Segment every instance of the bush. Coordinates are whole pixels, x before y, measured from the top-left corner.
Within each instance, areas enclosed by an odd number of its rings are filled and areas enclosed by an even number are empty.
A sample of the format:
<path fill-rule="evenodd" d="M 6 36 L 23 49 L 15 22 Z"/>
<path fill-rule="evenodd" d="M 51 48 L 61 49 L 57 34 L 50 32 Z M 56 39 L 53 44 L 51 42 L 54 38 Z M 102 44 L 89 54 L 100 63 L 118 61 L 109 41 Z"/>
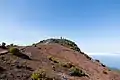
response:
<path fill-rule="evenodd" d="M 53 38 L 49 39 L 40 41 L 40 43 L 47 43 L 45 42 L 53 43 L 57 43 L 64 46 L 72 49 L 76 51 L 81 52 L 80 48 L 78 47 L 76 43 L 70 40 L 62 38 L 60 39 L 56 39 Z"/>
<path fill-rule="evenodd" d="M 83 55 L 88 59 L 91 60 L 93 59 L 86 54 Z"/>
<path fill-rule="evenodd" d="M 67 63 L 61 63 L 61 67 L 62 66 L 66 68 L 70 68 L 75 66 L 71 63 L 69 62 L 65 62 Z"/>
<path fill-rule="evenodd" d="M 2 43 L 1 47 L 5 49 L 6 49 L 6 43 L 2 42 Z"/>
<path fill-rule="evenodd" d="M 96 59 L 95 61 L 100 62 L 100 61 Z"/>
<path fill-rule="evenodd" d="M 59 61 L 55 58 L 51 56 L 48 56 L 48 58 L 49 60 L 54 62 L 55 63 L 59 63 Z"/>
<path fill-rule="evenodd" d="M 10 50 L 8 51 L 14 55 L 19 54 L 20 53 L 19 49 L 12 47 L 9 49 Z"/>
<path fill-rule="evenodd" d="M 53 76 L 50 76 L 48 75 L 46 70 L 42 69 L 38 70 L 38 71 L 33 73 L 31 76 L 32 80 L 59 80 Z"/>
<path fill-rule="evenodd" d="M 32 44 L 32 46 L 37 47 L 37 45 L 36 44 Z"/>
<path fill-rule="evenodd" d="M 103 72 L 104 74 L 108 74 L 108 72 L 104 70 Z"/>
<path fill-rule="evenodd" d="M 71 67 L 73 68 L 70 68 L 70 75 L 72 76 L 76 76 L 81 77 L 82 76 L 86 76 L 86 74 L 81 70 L 75 67 Z"/>
<path fill-rule="evenodd" d="M 44 70 L 40 69 L 39 71 L 32 74 L 31 77 L 33 80 L 41 80 L 39 79 L 45 78 L 46 74 Z"/>
<path fill-rule="evenodd" d="M 104 67 L 105 67 L 107 66 L 102 63 L 100 64 Z"/>

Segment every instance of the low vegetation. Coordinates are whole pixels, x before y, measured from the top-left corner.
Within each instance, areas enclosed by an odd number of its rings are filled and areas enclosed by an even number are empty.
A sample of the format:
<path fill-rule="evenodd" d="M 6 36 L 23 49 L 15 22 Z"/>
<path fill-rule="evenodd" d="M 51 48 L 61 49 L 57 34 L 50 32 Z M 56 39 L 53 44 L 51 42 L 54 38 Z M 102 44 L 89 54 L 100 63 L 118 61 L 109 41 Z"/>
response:
<path fill-rule="evenodd" d="M 25 54 L 24 54 L 21 52 L 20 51 L 18 48 L 12 47 L 9 49 L 9 51 L 11 54 L 21 58 L 31 60 L 29 56 Z"/>
<path fill-rule="evenodd" d="M 100 62 L 100 60 L 95 59 L 96 62 Z"/>
<path fill-rule="evenodd" d="M 48 59 L 53 62 L 56 63 L 56 61 L 59 65 L 60 66 L 61 66 L 69 70 L 70 77 L 71 76 L 76 76 L 80 77 L 83 76 L 87 76 L 83 71 L 76 67 L 70 62 L 64 62 L 60 61 L 57 59 L 51 56 L 48 56 Z"/>
<path fill-rule="evenodd" d="M 70 75 L 73 76 L 79 76 L 77 77 L 87 76 L 83 71 L 78 68 L 74 67 L 70 68 Z"/>
<path fill-rule="evenodd" d="M 59 78 L 55 77 L 52 75 L 53 76 L 48 75 L 47 70 L 43 69 L 39 69 L 38 71 L 34 72 L 31 76 L 32 80 L 59 80 Z"/>
<path fill-rule="evenodd" d="M 9 50 L 10 53 L 14 55 L 16 55 L 20 53 L 19 49 L 15 48 L 16 47 L 11 47 Z"/>
<path fill-rule="evenodd" d="M 1 51 L 0 51 L 2 55 L 0 55 L 0 80 L 63 80 L 63 78 L 66 78 L 70 80 L 70 78 L 74 78 L 74 80 L 79 80 L 77 79 L 83 80 L 81 79 L 89 80 L 93 79 L 94 80 L 99 79 L 103 80 L 104 76 L 108 76 L 114 80 L 119 80 L 118 74 L 112 74 L 112 69 L 111 72 L 107 69 L 105 65 L 100 62 L 99 60 L 95 60 L 94 62 L 91 61 L 89 61 L 93 59 L 83 52 L 81 52 L 77 45 L 73 42 L 69 40 L 61 38 L 62 39 L 49 39 L 41 41 L 40 43 L 44 43 L 39 45 L 35 44 L 34 44 L 30 46 L 19 46 L 11 44 L 11 45 L 6 46 L 6 45 L 7 44 L 3 43 L 0 45 Z M 75 62 L 78 61 L 73 58 L 78 56 L 80 56 L 81 57 L 77 60 L 82 63 L 77 63 Z M 50 45 L 47 43 L 57 43 L 62 45 L 55 45 L 57 44 Z M 64 53 L 64 50 L 68 55 L 66 59 L 66 57 L 64 54 L 60 54 L 61 53 Z M 104 67 L 105 69 L 101 71 L 101 67 L 102 69 Z M 57 53 L 58 51 L 62 51 L 58 54 Z M 71 49 L 66 49 L 66 47 L 70 48 Z M 71 56 L 72 54 L 76 54 L 73 56 Z M 47 55 L 51 55 L 52 56 L 47 56 Z M 80 53 L 80 55 L 78 54 L 76 53 Z M 62 55 L 60 57 L 59 54 Z M 82 60 L 85 62 L 81 62 Z M 108 77 L 108 79 L 106 78 L 108 80 L 110 79 Z M 6 49 L 2 49 L 5 48 L 6 47 Z M 95 61 L 97 63 L 94 63 Z M 63 45 L 62 47 L 60 46 Z M 57 56 L 59 57 L 54 57 Z M 83 63 L 86 62 L 85 64 Z M 93 74 L 96 73 L 95 75 Z M 69 52 L 70 54 L 69 56 Z M 103 78 L 101 78 L 102 76 Z M 49 45 L 46 45 L 47 44 Z M 57 47 L 59 48 L 56 48 Z M 72 49 L 74 50 L 71 50 Z M 79 52 L 76 52 L 77 51 Z M 72 60 L 73 59 L 75 60 Z"/>
<path fill-rule="evenodd" d="M 100 64 L 104 67 L 105 67 L 107 66 L 102 63 Z"/>
<path fill-rule="evenodd" d="M 61 37 L 61 39 L 53 39 L 53 38 L 45 40 L 40 41 L 39 43 L 57 43 L 72 49 L 76 51 L 81 52 L 80 48 L 76 45 L 78 44 L 76 44 L 72 41 L 67 39 L 65 39 Z"/>
<path fill-rule="evenodd" d="M 58 59 L 51 56 L 48 56 L 48 58 L 49 60 L 54 62 L 55 63 L 59 63 L 59 60 Z"/>
<path fill-rule="evenodd" d="M 108 74 L 108 73 L 105 69 L 103 72 L 104 74 Z"/>
<path fill-rule="evenodd" d="M 40 71 L 34 72 L 31 76 L 31 78 L 34 80 L 39 80 L 43 78 L 45 78 L 46 74 L 44 70 L 42 69 L 38 70 Z"/>
<path fill-rule="evenodd" d="M 83 55 L 88 59 L 91 60 L 93 59 L 86 54 Z"/>
<path fill-rule="evenodd" d="M 0 48 L 7 49 L 6 44 L 7 43 L 3 42 L 2 43 L 0 46 Z"/>
<path fill-rule="evenodd" d="M 62 62 L 61 65 L 62 67 L 69 68 L 74 67 L 74 65 L 72 63 L 68 62 Z"/>

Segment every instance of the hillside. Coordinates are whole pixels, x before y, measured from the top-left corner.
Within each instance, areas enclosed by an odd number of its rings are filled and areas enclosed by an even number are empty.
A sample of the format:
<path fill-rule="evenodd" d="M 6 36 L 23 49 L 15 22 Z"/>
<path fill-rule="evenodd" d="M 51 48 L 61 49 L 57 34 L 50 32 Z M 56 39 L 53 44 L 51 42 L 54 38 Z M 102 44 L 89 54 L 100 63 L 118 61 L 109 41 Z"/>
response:
<path fill-rule="evenodd" d="M 52 43 L 57 43 L 64 46 L 77 51 L 80 52 L 81 52 L 80 48 L 76 45 L 78 44 L 76 44 L 72 41 L 67 39 L 65 39 L 61 37 L 61 39 L 55 39 L 53 38 L 45 40 L 40 41 L 38 44 L 41 43 L 47 44 Z"/>
<path fill-rule="evenodd" d="M 90 58 L 89 56 L 82 52 L 81 51 L 73 41 L 73 44 L 70 40 L 63 39 L 60 43 L 61 39 L 53 39 L 53 41 L 49 41 L 49 42 L 47 41 L 52 39 L 48 39 L 48 40 L 41 41 L 38 43 L 31 46 L 26 46 L 22 47 L 18 46 L 14 47 L 10 47 L 4 48 L 0 47 L 0 80 L 42 80 L 62 80 L 63 76 L 64 76 L 68 79 L 66 80 L 120 80 L 120 74 L 111 70 L 110 70 L 104 65 L 97 60 L 96 61 Z M 67 44 L 69 43 L 70 45 Z M 72 43 L 72 47 L 71 44 Z M 54 41 L 55 40 L 57 41 Z"/>

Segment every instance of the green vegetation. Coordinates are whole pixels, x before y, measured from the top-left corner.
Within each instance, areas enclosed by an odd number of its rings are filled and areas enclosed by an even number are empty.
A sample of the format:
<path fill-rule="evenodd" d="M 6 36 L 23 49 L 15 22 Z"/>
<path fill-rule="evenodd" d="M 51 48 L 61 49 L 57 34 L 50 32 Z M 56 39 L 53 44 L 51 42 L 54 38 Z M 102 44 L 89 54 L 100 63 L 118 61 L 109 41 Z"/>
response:
<path fill-rule="evenodd" d="M 57 43 L 69 48 L 70 48 L 76 51 L 81 52 L 81 50 L 79 48 L 74 42 L 67 39 L 62 39 L 64 38 L 59 39 L 55 39 L 51 38 L 52 39 L 43 40 L 38 43 Z"/>
<path fill-rule="evenodd" d="M 19 54 L 20 53 L 19 49 L 15 48 L 16 47 L 11 47 L 9 50 L 9 52 L 13 54 L 14 55 Z"/>
<path fill-rule="evenodd" d="M 40 70 L 32 74 L 31 77 L 33 80 L 39 80 L 43 78 L 45 78 L 46 75 L 45 70 L 41 69 Z"/>
<path fill-rule="evenodd" d="M 54 62 L 55 63 L 59 63 L 58 59 L 55 58 L 51 56 L 48 56 L 48 58 L 49 60 Z"/>
<path fill-rule="evenodd" d="M 19 49 L 14 47 L 10 47 L 9 50 L 9 52 L 13 55 L 14 55 L 23 59 L 26 59 L 31 60 L 31 58 L 27 55 L 22 53 L 22 51 L 21 53 Z"/>
<path fill-rule="evenodd" d="M 59 63 L 59 65 L 63 67 L 68 68 L 74 67 L 74 65 L 72 63 L 68 62 L 63 62 L 59 60 L 58 59 L 51 56 L 48 56 L 48 59 L 53 62 L 55 63 Z"/>
<path fill-rule="evenodd" d="M 71 67 L 73 68 L 70 68 L 70 75 L 73 76 L 79 76 L 77 77 L 87 76 L 83 71 L 75 67 Z"/>
<path fill-rule="evenodd" d="M 87 76 L 83 71 L 76 67 L 70 62 L 66 62 L 58 61 L 59 60 L 51 56 L 48 56 L 48 59 L 53 62 L 56 63 L 60 64 L 58 65 L 63 67 L 67 69 L 68 69 L 71 76 L 76 76 L 80 77 L 83 76 Z M 53 67 L 54 67 L 54 66 L 53 65 Z"/>
<path fill-rule="evenodd" d="M 47 70 L 41 69 L 37 70 L 39 71 L 34 72 L 31 76 L 32 80 L 60 80 L 52 75 L 54 74 L 50 75 L 48 74 Z M 50 74 L 51 74 L 51 73 L 50 72 Z"/>

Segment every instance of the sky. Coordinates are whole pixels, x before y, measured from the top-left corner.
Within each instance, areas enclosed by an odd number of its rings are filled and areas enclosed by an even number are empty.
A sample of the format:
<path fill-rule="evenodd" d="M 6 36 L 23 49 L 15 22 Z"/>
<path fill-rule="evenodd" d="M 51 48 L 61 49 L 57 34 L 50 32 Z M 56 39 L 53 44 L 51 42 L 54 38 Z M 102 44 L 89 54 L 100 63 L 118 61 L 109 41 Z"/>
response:
<path fill-rule="evenodd" d="M 8 44 L 13 43 L 21 45 L 25 45 L 32 44 L 32 43 L 40 41 L 40 40 L 49 38 L 53 37 L 58 38 L 62 36 L 63 37 L 71 40 L 76 42 L 82 51 L 88 53 L 102 55 L 101 53 L 112 53 L 110 54 L 116 53 L 120 53 L 120 21 L 120 1 L 118 0 L 0 0 L 0 34 L 1 34 L 0 38 L 0 42 L 5 42 Z"/>

